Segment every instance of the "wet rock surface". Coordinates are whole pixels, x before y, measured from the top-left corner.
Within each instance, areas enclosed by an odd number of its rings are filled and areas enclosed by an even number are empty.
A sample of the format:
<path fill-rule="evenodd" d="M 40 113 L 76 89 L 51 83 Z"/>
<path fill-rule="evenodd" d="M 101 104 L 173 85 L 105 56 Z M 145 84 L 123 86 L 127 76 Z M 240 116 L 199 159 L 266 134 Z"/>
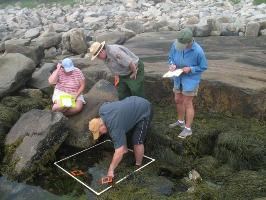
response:
<path fill-rule="evenodd" d="M 50 111 L 45 111 L 34 109 L 23 115 L 11 129 L 7 135 L 5 142 L 6 154 L 4 160 L 5 165 L 5 169 L 0 171 L 8 176 L 13 179 L 18 180 L 22 180 L 30 178 L 35 173 L 40 170 L 41 166 L 45 164 L 50 160 L 51 160 L 55 153 L 68 135 L 68 131 L 66 127 L 67 118 L 61 113 L 53 113 Z"/>
<path fill-rule="evenodd" d="M 261 90 L 265 89 L 266 61 L 265 62 L 266 54 L 266 38 L 264 37 L 255 38 L 233 37 L 196 37 L 195 39 L 203 48 L 206 54 L 208 60 L 209 68 L 203 75 L 203 80 L 215 81 L 241 88 L 255 90 Z M 148 75 L 156 75 L 161 76 L 168 69 L 167 60 L 168 52 L 172 43 L 176 38 L 176 32 L 162 32 L 158 33 L 155 32 L 151 33 L 146 33 L 140 34 L 126 42 L 125 45 L 131 49 L 143 59 L 145 63 L 145 69 Z"/>

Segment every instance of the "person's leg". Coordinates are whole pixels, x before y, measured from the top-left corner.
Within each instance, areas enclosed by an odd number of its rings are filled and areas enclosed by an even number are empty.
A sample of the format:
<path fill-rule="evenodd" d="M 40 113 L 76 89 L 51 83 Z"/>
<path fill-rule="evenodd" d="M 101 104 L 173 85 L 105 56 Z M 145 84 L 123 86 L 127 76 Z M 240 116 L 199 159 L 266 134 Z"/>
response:
<path fill-rule="evenodd" d="M 136 166 L 140 166 L 142 163 L 143 158 L 144 154 L 144 145 L 142 144 L 136 144 L 138 145 L 134 145 L 134 153 L 136 162 L 135 164 Z"/>
<path fill-rule="evenodd" d="M 127 97 L 131 96 L 130 90 L 128 86 L 127 85 L 126 80 L 125 78 L 120 76 L 119 79 L 120 79 L 119 82 L 117 89 L 119 100 L 121 100 Z"/>
<path fill-rule="evenodd" d="M 184 128 L 185 124 L 184 121 L 185 113 L 185 109 L 183 101 L 183 95 L 180 90 L 178 90 L 174 88 L 173 90 L 174 92 L 174 97 L 175 103 L 177 114 L 177 119 L 179 119 L 175 122 L 171 124 L 169 124 L 170 129 L 171 128 L 175 128 L 174 127 L 178 126 L 182 128 Z"/>
<path fill-rule="evenodd" d="M 134 146 L 134 153 L 136 162 L 135 164 L 136 166 L 140 166 L 142 163 L 143 158 L 144 154 L 144 142 L 146 137 L 147 131 L 149 124 L 149 119 L 144 119 L 137 123 L 133 130 L 132 141 L 132 142 Z"/>
<path fill-rule="evenodd" d="M 64 112 L 63 112 L 65 116 L 70 116 L 78 113 L 82 110 L 83 106 L 83 101 L 79 100 L 76 101 L 76 106 L 74 108 L 70 108 Z"/>
<path fill-rule="evenodd" d="M 59 101 L 54 101 L 54 103 L 52 107 L 52 111 L 55 112 L 64 112 L 68 109 L 67 108 L 61 107 L 59 103 L 57 102 Z"/>
<path fill-rule="evenodd" d="M 194 113 L 193 99 L 197 94 L 198 88 L 196 88 L 195 91 L 187 92 L 183 92 L 183 101 L 185 109 L 186 116 L 186 120 L 185 127 L 181 133 L 177 136 L 183 139 L 187 137 L 188 136 L 192 135 L 192 131 L 191 127 L 194 117 Z"/>
<path fill-rule="evenodd" d="M 126 81 L 127 85 L 130 89 L 131 95 L 134 96 L 144 97 L 144 65 L 142 61 L 139 61 L 138 66 L 138 71 L 136 79 L 130 79 L 130 78 Z"/>
<path fill-rule="evenodd" d="M 186 120 L 185 124 L 186 128 L 191 128 L 191 125 L 193 121 L 194 117 L 194 111 L 193 100 L 194 96 L 183 96 L 184 101 L 182 102 L 184 102 L 184 106 L 186 115 Z"/>
<path fill-rule="evenodd" d="M 175 92 L 174 95 L 176 107 L 176 109 L 178 116 L 178 120 L 180 121 L 184 121 L 185 115 L 184 97 L 182 93 L 179 93 Z"/>

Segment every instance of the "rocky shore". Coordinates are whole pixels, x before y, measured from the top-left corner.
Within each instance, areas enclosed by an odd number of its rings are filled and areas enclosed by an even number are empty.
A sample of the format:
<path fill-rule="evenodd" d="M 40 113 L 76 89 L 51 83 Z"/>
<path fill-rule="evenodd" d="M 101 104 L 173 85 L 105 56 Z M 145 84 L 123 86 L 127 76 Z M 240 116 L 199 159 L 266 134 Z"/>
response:
<path fill-rule="evenodd" d="M 226 35 L 255 36 L 262 35 L 266 35 L 266 4 L 254 5 L 252 0 L 242 0 L 234 5 L 233 1 L 213 0 L 188 1 L 180 0 L 130 0 L 126 1 L 116 0 L 84 0 L 72 6 L 62 6 L 53 4 L 49 6 L 41 4 L 36 8 L 23 8 L 10 6 L 0 10 L 0 39 L 4 41 L 11 38 L 28 38 L 32 39 L 37 37 L 51 26 L 53 26 L 56 32 L 66 32 L 73 28 L 83 28 L 86 37 L 96 37 L 99 33 L 109 31 L 115 31 L 128 32 L 134 34 L 157 31 L 179 30 L 183 27 L 189 26 L 193 29 L 195 36 Z"/>
<path fill-rule="evenodd" d="M 52 162 L 56 160 L 55 155 L 65 144 L 71 147 L 85 148 L 92 145 L 92 140 L 88 134 L 87 126 L 88 120 L 96 115 L 99 107 L 103 102 L 117 100 L 116 88 L 112 85 L 113 78 L 108 69 L 99 61 L 92 62 L 87 55 L 87 49 L 93 40 L 122 43 L 138 55 L 145 62 L 145 81 L 146 97 L 155 104 L 155 116 L 152 129 L 152 136 L 147 145 L 147 153 L 158 159 L 157 164 L 143 174 L 142 178 L 131 180 L 129 184 L 111 192 L 112 197 L 106 195 L 106 199 L 121 199 L 124 193 L 135 194 L 139 184 L 146 189 L 136 195 L 141 199 L 163 199 L 169 196 L 174 199 L 201 199 L 203 194 L 208 199 L 252 199 L 266 196 L 265 189 L 265 155 L 266 85 L 266 58 L 266 4 L 255 5 L 249 0 L 244 0 L 234 5 L 231 1 L 212 0 L 198 1 L 148 1 L 142 0 L 118 1 L 104 0 L 90 1 L 86 0 L 72 6 L 40 5 L 36 8 L 8 7 L 0 10 L 0 163 L 0 173 L 11 179 L 30 182 L 39 174 L 49 173 L 48 185 L 59 183 L 62 190 L 66 189 L 71 190 L 73 183 L 64 182 L 70 177 L 60 180 L 62 174 L 58 172 L 58 182 L 53 181 L 54 172 Z M 176 138 L 176 130 L 168 130 L 167 125 L 176 115 L 174 107 L 171 107 L 173 99 L 170 80 L 162 79 L 162 75 L 167 69 L 167 53 L 171 44 L 176 37 L 176 32 L 184 27 L 191 27 L 196 41 L 201 44 L 207 55 L 209 67 L 204 75 L 196 101 L 197 114 L 195 121 L 195 136 L 183 142 Z M 55 64 L 66 57 L 71 58 L 76 66 L 82 70 L 86 79 L 85 99 L 87 103 L 82 112 L 71 118 L 67 118 L 61 113 L 51 113 L 51 96 L 53 89 L 46 81 Z M 202 184 L 195 184 L 188 180 L 187 175 L 193 169 L 197 169 L 203 178 Z M 241 188 L 241 182 L 250 182 L 247 187 Z M 161 185 L 167 185 L 162 190 Z"/>

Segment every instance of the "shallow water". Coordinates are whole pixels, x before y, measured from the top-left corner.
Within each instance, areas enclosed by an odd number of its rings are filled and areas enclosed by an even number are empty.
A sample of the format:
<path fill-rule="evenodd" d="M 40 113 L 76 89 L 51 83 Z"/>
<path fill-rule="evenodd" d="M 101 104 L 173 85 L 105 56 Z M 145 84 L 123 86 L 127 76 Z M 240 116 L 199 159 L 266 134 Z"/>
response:
<path fill-rule="evenodd" d="M 75 154 L 71 157 L 65 159 L 56 163 L 59 167 L 63 168 L 65 173 L 67 172 L 75 177 L 71 177 L 79 180 L 86 185 L 91 189 L 99 193 L 110 186 L 109 184 L 100 184 L 99 182 L 102 177 L 106 176 L 108 169 L 110 163 L 111 163 L 114 151 L 113 145 L 111 141 L 106 141 L 98 145 L 89 149 L 81 151 L 81 153 Z M 130 151 L 124 156 L 116 171 L 114 181 L 118 181 L 127 175 L 133 173 L 134 169 L 134 153 Z M 150 159 L 144 158 L 143 161 L 143 166 L 150 161 Z"/>
<path fill-rule="evenodd" d="M 88 189 L 88 187 L 99 193 L 110 186 L 108 183 L 103 185 L 99 183 L 100 178 L 106 176 L 108 168 L 113 156 L 114 150 L 112 142 L 104 142 L 104 143 L 88 150 L 75 149 L 67 146 L 62 147 L 57 154 L 57 165 L 64 169 L 64 171 L 52 163 L 49 163 L 44 171 L 35 176 L 33 180 L 30 181 L 26 184 L 9 181 L 5 178 L 1 176 L 0 183 L 0 194 L 1 192 L 0 200 L 19 199 L 36 199 L 40 200 L 45 199 L 75 199 L 79 197 L 83 199 L 92 199 L 96 197 L 94 192 Z M 129 151 L 123 158 L 116 171 L 114 180 L 117 181 L 129 174 L 133 173 L 135 169 L 134 162 L 134 153 Z M 71 178 L 71 173 L 79 180 L 89 187 L 83 185 L 72 177 Z M 149 162 L 151 159 L 143 158 L 143 165 Z M 80 172 L 78 174 L 72 173 L 74 172 Z M 123 180 L 121 184 L 127 180 Z"/>

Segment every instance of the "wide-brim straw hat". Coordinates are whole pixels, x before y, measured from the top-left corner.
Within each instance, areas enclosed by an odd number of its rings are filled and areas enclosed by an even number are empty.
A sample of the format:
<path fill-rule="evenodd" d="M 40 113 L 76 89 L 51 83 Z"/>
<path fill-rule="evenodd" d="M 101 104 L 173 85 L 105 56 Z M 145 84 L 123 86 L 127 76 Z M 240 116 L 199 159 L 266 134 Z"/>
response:
<path fill-rule="evenodd" d="M 94 42 L 89 49 L 90 51 L 91 57 L 92 55 L 91 60 L 94 60 L 96 58 L 103 48 L 105 44 L 105 41 L 101 42 L 102 43 L 98 42 Z"/>

